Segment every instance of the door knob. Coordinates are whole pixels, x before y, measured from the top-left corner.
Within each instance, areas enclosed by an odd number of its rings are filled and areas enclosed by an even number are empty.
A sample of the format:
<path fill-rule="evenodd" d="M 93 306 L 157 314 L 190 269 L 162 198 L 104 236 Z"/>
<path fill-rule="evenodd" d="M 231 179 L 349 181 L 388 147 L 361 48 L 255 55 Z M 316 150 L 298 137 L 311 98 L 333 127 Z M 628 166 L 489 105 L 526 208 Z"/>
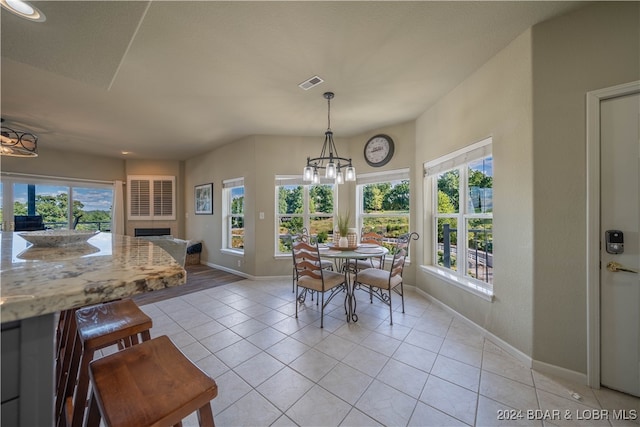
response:
<path fill-rule="evenodd" d="M 638 273 L 638 270 L 624 267 L 624 266 L 616 262 L 612 261 L 610 261 L 607 265 L 607 270 L 611 271 L 612 272 L 616 272 L 621 271 L 633 273 Z"/>

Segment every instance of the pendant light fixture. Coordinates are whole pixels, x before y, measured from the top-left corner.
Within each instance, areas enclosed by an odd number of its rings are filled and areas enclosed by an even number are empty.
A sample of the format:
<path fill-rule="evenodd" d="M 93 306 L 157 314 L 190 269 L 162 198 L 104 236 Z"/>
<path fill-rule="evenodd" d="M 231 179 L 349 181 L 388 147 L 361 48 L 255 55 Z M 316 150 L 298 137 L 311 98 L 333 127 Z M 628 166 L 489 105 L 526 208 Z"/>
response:
<path fill-rule="evenodd" d="M 334 92 L 325 92 L 323 95 L 327 101 L 328 107 L 328 124 L 322 149 L 319 157 L 312 158 L 308 157 L 306 166 L 303 171 L 303 180 L 309 182 L 316 184 L 320 182 L 320 171 L 324 170 L 324 177 L 328 179 L 334 179 L 337 184 L 341 184 L 347 181 L 356 181 L 356 176 L 355 169 L 352 165 L 352 160 L 339 156 L 338 152 L 333 139 L 333 134 L 330 123 L 330 103 L 334 96 Z"/>
<path fill-rule="evenodd" d="M 0 143 L 0 155 L 4 156 L 25 157 L 38 157 L 37 148 L 37 136 L 31 133 L 12 129 L 4 125 L 1 126 Z M 5 122 L 2 118 L 0 121 Z"/>

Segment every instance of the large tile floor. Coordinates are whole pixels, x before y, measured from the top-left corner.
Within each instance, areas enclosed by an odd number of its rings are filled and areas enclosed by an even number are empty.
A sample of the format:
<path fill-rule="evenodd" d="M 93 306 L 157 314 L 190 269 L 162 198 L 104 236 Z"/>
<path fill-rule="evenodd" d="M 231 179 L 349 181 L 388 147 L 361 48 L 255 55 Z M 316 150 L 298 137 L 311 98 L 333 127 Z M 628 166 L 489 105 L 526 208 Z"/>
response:
<path fill-rule="evenodd" d="M 364 294 L 357 294 L 359 322 L 346 324 L 342 298 L 337 296 L 325 312 L 324 330 L 319 327 L 319 308 L 308 299 L 296 319 L 291 283 L 285 280 L 263 281 L 244 280 L 141 307 L 153 318 L 152 336 L 168 335 L 188 357 L 216 380 L 220 393 L 212 403 L 216 426 L 437 426 L 558 425 L 638 426 L 638 421 L 613 420 L 615 409 L 631 416 L 640 409 L 640 400 L 605 389 L 595 390 L 548 377 L 523 366 L 514 358 L 466 324 L 413 291 L 405 292 L 406 312 L 395 310 L 393 327 L 389 325 L 387 307 L 376 301 L 371 305 Z M 184 425 L 197 425 L 193 414 Z M 539 419 L 543 415 L 550 419 L 544 422 Z"/>

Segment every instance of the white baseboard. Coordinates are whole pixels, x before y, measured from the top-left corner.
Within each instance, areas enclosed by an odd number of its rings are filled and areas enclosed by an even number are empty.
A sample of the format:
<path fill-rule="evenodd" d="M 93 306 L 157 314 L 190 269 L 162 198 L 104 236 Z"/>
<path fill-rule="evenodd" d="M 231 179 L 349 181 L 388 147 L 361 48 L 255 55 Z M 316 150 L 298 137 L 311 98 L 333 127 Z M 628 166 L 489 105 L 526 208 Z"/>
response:
<path fill-rule="evenodd" d="M 420 289 L 417 289 L 417 292 L 426 298 L 431 302 L 454 316 L 469 326 L 477 330 L 479 334 L 488 339 L 506 352 L 528 367 L 532 367 L 532 358 L 518 349 L 508 343 L 459 313 L 439 300 Z"/>
<path fill-rule="evenodd" d="M 553 376 L 570 381 L 577 384 L 587 385 L 587 375 L 583 373 L 578 372 L 536 360 L 485 329 L 462 315 L 444 303 L 420 289 L 416 287 L 416 292 L 422 295 L 435 305 L 451 314 L 476 330 L 483 336 L 514 357 L 526 366 L 541 373 Z"/>
<path fill-rule="evenodd" d="M 212 263 L 206 262 L 204 264 L 212 268 L 213 268 L 227 272 L 238 276 L 246 278 L 246 279 L 255 280 L 253 277 L 243 272 L 242 272 L 223 266 Z"/>
<path fill-rule="evenodd" d="M 239 271 L 226 267 L 212 263 L 206 262 L 205 261 L 204 265 L 230 273 L 247 279 L 256 281 L 277 280 L 291 280 L 291 275 L 281 276 L 255 276 Z"/>
<path fill-rule="evenodd" d="M 588 385 L 587 378 L 586 374 L 549 364 L 541 361 L 533 360 L 533 364 L 532 368 L 538 372 L 570 381 L 573 383 L 583 385 Z"/>

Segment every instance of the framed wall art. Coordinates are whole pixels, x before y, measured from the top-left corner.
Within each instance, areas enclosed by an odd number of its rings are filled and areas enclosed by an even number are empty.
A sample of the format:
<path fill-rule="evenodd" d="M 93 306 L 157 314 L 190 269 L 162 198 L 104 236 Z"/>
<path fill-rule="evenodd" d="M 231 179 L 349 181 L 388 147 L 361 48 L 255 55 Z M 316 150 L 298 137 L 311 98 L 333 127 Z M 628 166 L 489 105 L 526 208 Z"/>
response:
<path fill-rule="evenodd" d="M 195 186 L 195 215 L 202 215 L 213 214 L 213 183 L 204 184 Z"/>

